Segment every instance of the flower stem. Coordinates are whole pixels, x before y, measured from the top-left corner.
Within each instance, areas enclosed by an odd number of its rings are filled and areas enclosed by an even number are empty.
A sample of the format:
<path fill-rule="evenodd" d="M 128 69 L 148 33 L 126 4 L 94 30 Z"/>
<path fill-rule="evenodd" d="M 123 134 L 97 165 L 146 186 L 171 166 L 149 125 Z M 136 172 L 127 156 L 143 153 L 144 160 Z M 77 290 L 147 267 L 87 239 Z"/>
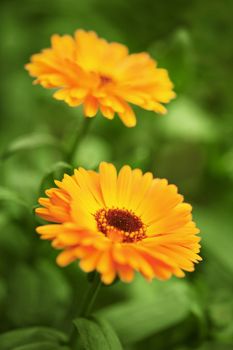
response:
<path fill-rule="evenodd" d="M 65 159 L 67 163 L 72 163 L 74 157 L 78 146 L 83 139 L 86 135 L 88 131 L 89 127 L 91 123 L 92 118 L 84 117 L 83 120 L 81 127 L 76 133 L 73 143 L 69 151 L 67 152 L 66 157 Z"/>
<path fill-rule="evenodd" d="M 78 317 L 88 317 L 90 314 L 96 298 L 100 289 L 102 282 L 101 282 L 99 274 L 96 272 L 87 292 L 82 306 L 79 314 Z M 75 345 L 77 341 L 77 332 L 74 327 L 71 333 L 69 343 L 72 349 Z"/>
<path fill-rule="evenodd" d="M 96 298 L 100 289 L 102 283 L 101 282 L 99 274 L 96 272 L 92 282 L 87 293 L 82 306 L 80 313 L 80 317 L 88 317 L 90 314 Z"/>

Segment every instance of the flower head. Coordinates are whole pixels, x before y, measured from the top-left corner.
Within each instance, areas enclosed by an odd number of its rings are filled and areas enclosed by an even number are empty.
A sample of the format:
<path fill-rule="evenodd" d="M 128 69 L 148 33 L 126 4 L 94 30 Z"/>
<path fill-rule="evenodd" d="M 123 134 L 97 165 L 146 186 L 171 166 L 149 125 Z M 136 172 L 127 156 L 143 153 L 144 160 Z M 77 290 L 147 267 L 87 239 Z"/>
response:
<path fill-rule="evenodd" d="M 87 32 L 83 30 L 77 30 L 74 37 L 67 35 L 61 36 L 57 35 L 53 35 L 51 39 L 51 48 L 46 49 L 39 53 L 32 56 L 31 61 L 26 67 L 32 77 L 36 77 L 35 83 L 40 84 L 46 88 L 53 88 L 57 89 L 53 96 L 58 100 L 63 100 L 70 106 L 74 107 L 84 104 L 84 115 L 87 117 L 94 117 L 100 109 L 103 116 L 112 120 L 116 111 L 125 125 L 129 127 L 135 126 L 136 122 L 135 114 L 129 104 L 132 103 L 145 109 L 162 114 L 166 113 L 166 108 L 162 105 L 169 102 L 175 95 L 172 90 L 173 86 L 165 69 L 157 68 L 156 63 L 147 53 L 129 54 L 126 46 L 115 42 L 109 43 L 106 40 L 99 38 L 95 32 Z"/>
<path fill-rule="evenodd" d="M 44 219 L 54 223 L 38 227 L 37 231 L 43 239 L 51 240 L 54 247 L 63 250 L 57 258 L 58 265 L 64 266 L 76 260 L 80 260 L 80 267 L 87 272 L 97 270 L 101 275 L 103 283 L 110 284 L 118 275 L 121 280 L 128 282 L 133 279 L 135 270 L 139 272 L 148 280 L 155 278 L 166 280 L 173 275 L 184 277 L 184 271 L 194 271 L 194 263 L 202 259 L 198 255 L 200 248 L 200 238 L 196 235 L 199 231 L 192 220 L 191 212 L 192 208 L 189 204 L 183 202 L 183 196 L 177 193 L 177 187 L 173 185 L 168 185 L 167 180 L 154 178 L 151 173 L 142 174 L 141 170 L 137 169 L 132 170 L 129 166 L 123 166 L 118 175 L 114 165 L 103 162 L 99 168 L 99 173 L 80 168 L 75 171 L 73 176 L 65 175 L 62 181 L 55 181 L 57 188 L 52 188 L 46 191 L 48 197 L 39 199 L 42 208 L 36 209 L 36 213 Z"/>

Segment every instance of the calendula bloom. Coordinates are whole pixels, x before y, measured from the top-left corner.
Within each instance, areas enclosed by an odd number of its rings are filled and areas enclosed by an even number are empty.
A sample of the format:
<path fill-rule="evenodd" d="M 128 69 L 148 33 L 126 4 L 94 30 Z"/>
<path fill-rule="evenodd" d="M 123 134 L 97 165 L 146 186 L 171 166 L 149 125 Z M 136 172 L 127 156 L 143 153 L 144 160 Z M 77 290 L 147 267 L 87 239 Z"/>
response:
<path fill-rule="evenodd" d="M 51 240 L 54 247 L 63 250 L 57 258 L 57 262 L 60 266 L 64 266 L 76 260 L 80 260 L 80 267 L 86 272 L 97 270 L 101 275 L 102 282 L 109 285 L 117 276 L 125 282 L 129 282 L 133 279 L 135 270 L 139 272 L 148 280 L 155 278 L 166 280 L 172 276 L 183 277 L 185 271 L 194 271 L 194 263 L 202 259 L 198 254 L 200 247 L 199 242 L 200 238 L 196 235 L 199 231 L 192 220 L 191 212 L 192 206 L 183 202 L 183 196 L 177 193 L 177 186 L 167 184 L 167 180 L 155 178 L 149 172 L 144 174 L 138 169 L 133 170 L 128 166 L 124 166 L 118 174 L 113 164 L 102 162 L 99 168 L 99 173 L 81 168 L 75 171 L 73 176 L 65 175 L 62 181 L 55 181 L 57 188 L 52 188 L 46 191 L 48 198 L 39 198 L 40 208 L 36 209 L 36 213 L 44 219 L 54 223 L 38 227 L 37 231 L 43 239 Z"/>
<path fill-rule="evenodd" d="M 119 43 L 114 42 L 110 43 L 103 39 L 98 37 L 96 33 L 92 31 L 76 30 L 74 37 L 67 35 L 61 36 L 57 35 L 53 35 L 51 39 L 51 47 L 31 57 L 31 63 L 27 64 L 26 68 L 29 72 L 31 76 L 36 77 L 35 84 L 39 84 L 46 88 L 53 88 L 58 89 L 54 94 L 54 98 L 58 100 L 63 100 L 70 106 L 74 107 L 84 104 L 84 115 L 87 117 L 94 117 L 100 109 L 103 116 L 112 120 L 116 111 L 125 125 L 129 127 L 135 126 L 136 122 L 135 114 L 129 104 L 130 103 L 134 104 L 148 110 L 162 114 L 166 113 L 166 108 L 162 105 L 169 102 L 175 95 L 172 90 L 173 86 L 165 69 L 157 68 L 155 61 L 146 53 L 129 54 L 127 47 Z"/>

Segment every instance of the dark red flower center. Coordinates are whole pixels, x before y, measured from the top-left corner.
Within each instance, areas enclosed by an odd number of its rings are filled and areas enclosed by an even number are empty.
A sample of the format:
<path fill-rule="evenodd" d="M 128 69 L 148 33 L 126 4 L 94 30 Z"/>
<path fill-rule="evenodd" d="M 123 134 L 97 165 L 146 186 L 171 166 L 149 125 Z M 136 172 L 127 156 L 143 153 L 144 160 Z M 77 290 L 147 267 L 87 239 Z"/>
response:
<path fill-rule="evenodd" d="M 105 85 L 112 82 L 112 78 L 104 75 L 100 75 L 100 83 L 101 85 Z"/>
<path fill-rule="evenodd" d="M 102 209 L 98 211 L 95 215 L 98 230 L 104 234 L 108 237 L 123 242 L 135 242 L 140 240 L 146 237 L 145 233 L 146 227 L 141 220 L 141 218 L 136 215 L 131 211 L 124 209 L 116 209 Z"/>
<path fill-rule="evenodd" d="M 140 219 L 135 214 L 134 216 L 131 212 L 121 209 L 111 209 L 106 213 L 106 217 L 108 224 L 108 225 L 113 226 L 118 229 L 126 232 L 130 232 L 137 231 L 142 227 L 142 223 Z"/>

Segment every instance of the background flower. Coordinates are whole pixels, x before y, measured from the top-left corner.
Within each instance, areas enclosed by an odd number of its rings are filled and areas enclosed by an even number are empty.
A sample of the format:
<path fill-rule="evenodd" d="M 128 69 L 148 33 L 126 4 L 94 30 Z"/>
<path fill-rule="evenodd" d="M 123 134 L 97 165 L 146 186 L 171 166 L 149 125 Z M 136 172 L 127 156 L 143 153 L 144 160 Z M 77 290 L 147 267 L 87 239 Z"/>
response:
<path fill-rule="evenodd" d="M 138 169 L 133 170 L 128 166 L 123 166 L 118 175 L 114 166 L 108 163 L 101 163 L 99 173 L 82 169 L 75 170 L 73 177 L 66 175 L 61 182 L 56 182 L 58 188 L 51 189 L 46 192 L 49 198 L 42 198 L 38 201 L 44 208 L 36 208 L 36 213 L 46 220 L 54 222 L 59 224 L 41 226 L 36 230 L 41 234 L 43 239 L 49 239 L 53 241 L 53 247 L 65 249 L 58 257 L 58 264 L 64 266 L 77 259 L 81 259 L 80 266 L 84 271 L 89 272 L 96 269 L 102 276 L 102 281 L 107 284 L 112 283 L 117 275 L 124 281 L 129 282 L 133 279 L 135 270 L 140 272 L 146 279 L 150 280 L 156 277 L 160 279 L 169 279 L 173 273 L 178 277 L 184 277 L 184 271 L 194 271 L 194 263 L 202 259 L 198 254 L 200 247 L 199 243 L 200 238 L 195 235 L 199 232 L 192 220 L 191 213 L 192 206 L 183 202 L 183 197 L 177 193 L 177 188 L 173 185 L 168 185 L 165 179 L 154 179 L 151 173 L 144 174 Z"/>
<path fill-rule="evenodd" d="M 82 30 L 76 30 L 74 38 L 68 35 L 61 36 L 57 35 L 53 35 L 51 39 L 51 48 L 43 50 L 42 53 L 33 55 L 31 59 L 31 63 L 27 64 L 26 68 L 32 76 L 37 78 L 33 83 L 40 84 L 46 88 L 58 88 L 59 90 L 55 92 L 54 97 L 59 100 L 63 100 L 70 106 L 74 107 L 84 104 L 84 115 L 87 117 L 94 117 L 99 108 L 104 117 L 112 120 L 116 111 L 124 124 L 129 127 L 135 126 L 136 122 L 136 118 L 134 113 L 128 102 L 135 104 L 145 109 L 159 113 L 164 114 L 166 110 L 163 104 L 169 102 L 175 95 L 172 90 L 173 86 L 169 78 L 166 69 L 156 68 L 156 62 L 146 53 L 133 54 L 129 55 L 127 47 L 121 44 L 113 42 L 109 44 L 106 40 L 99 38 L 95 32 L 89 32 Z"/>

